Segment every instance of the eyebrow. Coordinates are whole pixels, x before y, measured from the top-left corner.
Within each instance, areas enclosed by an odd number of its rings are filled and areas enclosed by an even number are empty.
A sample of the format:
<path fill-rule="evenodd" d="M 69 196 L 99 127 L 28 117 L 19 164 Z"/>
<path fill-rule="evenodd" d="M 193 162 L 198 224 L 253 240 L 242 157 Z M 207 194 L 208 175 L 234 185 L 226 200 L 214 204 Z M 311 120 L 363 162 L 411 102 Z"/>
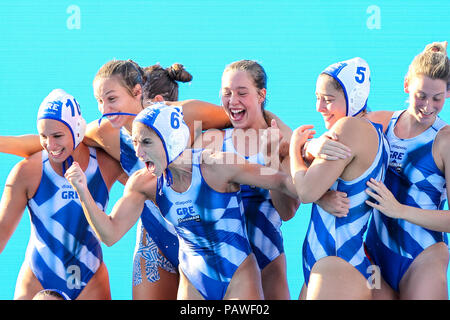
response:
<path fill-rule="evenodd" d="M 439 92 L 441 93 L 432 94 L 433 97 L 443 94 L 445 94 L 445 92 Z M 422 93 L 421 94 L 427 95 L 427 93 L 423 91 L 419 90 L 418 89 L 418 93 Z"/>
<path fill-rule="evenodd" d="M 318 92 L 314 93 L 317 95 L 321 95 L 327 97 L 331 97 L 335 98 L 335 96 L 330 94 L 323 94 Z"/>
<path fill-rule="evenodd" d="M 103 94 L 103 96 L 106 96 L 111 93 L 115 91 L 116 90 L 112 89 Z M 95 97 L 97 98 L 101 98 L 101 96 L 99 95 L 94 94 Z"/>
<path fill-rule="evenodd" d="M 239 90 L 244 89 L 249 89 L 249 88 L 244 86 L 240 86 L 235 89 Z M 223 87 L 225 88 L 221 88 L 224 90 L 233 90 L 229 87 Z"/>

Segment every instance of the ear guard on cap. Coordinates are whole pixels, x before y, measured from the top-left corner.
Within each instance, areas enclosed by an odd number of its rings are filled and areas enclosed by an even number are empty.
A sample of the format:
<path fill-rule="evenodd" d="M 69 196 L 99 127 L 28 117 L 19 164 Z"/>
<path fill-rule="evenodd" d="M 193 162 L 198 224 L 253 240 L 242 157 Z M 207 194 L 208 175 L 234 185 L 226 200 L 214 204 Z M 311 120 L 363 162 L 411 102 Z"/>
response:
<path fill-rule="evenodd" d="M 367 102 L 370 90 L 370 69 L 366 61 L 361 58 L 357 57 L 352 59 L 336 63 L 329 66 L 322 72 L 331 76 L 339 82 L 343 90 L 347 104 L 347 116 L 355 116 L 367 108 Z"/>
<path fill-rule="evenodd" d="M 59 121 L 65 124 L 69 129 L 73 137 L 74 149 L 80 144 L 84 137 L 86 128 L 86 122 L 82 116 L 79 104 L 73 96 L 60 89 L 55 89 L 44 99 L 39 108 L 37 120 L 46 119 L 51 119 Z"/>

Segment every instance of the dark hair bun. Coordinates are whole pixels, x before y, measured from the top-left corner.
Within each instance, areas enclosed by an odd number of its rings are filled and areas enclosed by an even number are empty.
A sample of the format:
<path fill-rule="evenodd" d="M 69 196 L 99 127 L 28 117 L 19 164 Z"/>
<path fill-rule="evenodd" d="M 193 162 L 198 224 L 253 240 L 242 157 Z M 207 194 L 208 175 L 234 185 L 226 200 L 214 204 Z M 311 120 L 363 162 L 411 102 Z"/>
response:
<path fill-rule="evenodd" d="M 166 69 L 170 78 L 176 81 L 185 82 L 190 82 L 193 78 L 191 74 L 185 70 L 183 65 L 178 63 L 174 63 L 174 64 Z"/>

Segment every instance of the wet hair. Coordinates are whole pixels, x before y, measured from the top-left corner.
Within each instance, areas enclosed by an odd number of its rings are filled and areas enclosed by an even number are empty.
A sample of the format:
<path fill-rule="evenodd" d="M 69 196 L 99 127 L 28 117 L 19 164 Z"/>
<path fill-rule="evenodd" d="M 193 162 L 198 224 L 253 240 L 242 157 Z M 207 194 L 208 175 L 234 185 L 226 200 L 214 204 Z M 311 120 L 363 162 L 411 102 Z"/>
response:
<path fill-rule="evenodd" d="M 237 71 L 244 71 L 248 73 L 252 79 L 254 84 L 258 91 L 262 89 L 267 89 L 267 75 L 263 67 L 257 62 L 253 60 L 240 60 L 227 65 L 223 73 L 224 75 L 228 71 L 234 70 Z M 262 102 L 262 110 L 264 110 L 266 99 Z"/>
<path fill-rule="evenodd" d="M 333 86 L 334 89 L 342 92 L 343 93 L 344 93 L 343 89 L 341 85 L 335 78 L 328 74 L 323 72 L 318 76 L 323 77 L 325 77 L 330 81 Z"/>
<path fill-rule="evenodd" d="M 449 59 L 447 55 L 445 42 L 433 42 L 425 47 L 424 51 L 417 55 L 413 60 L 409 67 L 409 69 L 406 77 L 408 80 L 415 76 L 422 75 L 426 76 L 432 79 L 439 79 L 445 81 L 447 84 L 447 90 L 450 90 L 450 64 Z"/>
<path fill-rule="evenodd" d="M 185 70 L 183 65 L 176 63 L 167 68 L 163 68 L 158 64 L 144 68 L 142 68 L 135 62 L 131 60 L 111 60 L 102 66 L 97 73 L 94 79 L 101 78 L 109 78 L 113 76 L 117 76 L 122 85 L 129 91 L 130 95 L 133 95 L 132 91 L 136 84 L 140 84 L 142 88 L 142 101 L 152 99 L 157 95 L 163 96 L 164 100 L 170 101 L 174 101 L 178 100 L 178 85 L 177 81 L 184 82 L 188 82 L 192 80 L 192 75 Z"/>
<path fill-rule="evenodd" d="M 113 76 L 117 76 L 122 85 L 129 91 L 130 95 L 134 95 L 132 93 L 133 88 L 138 84 L 143 85 L 145 81 L 144 72 L 137 63 L 131 60 L 111 60 L 102 66 L 97 73 L 94 79 L 101 78 L 109 78 Z"/>
<path fill-rule="evenodd" d="M 62 295 L 59 291 L 60 290 L 49 289 L 45 289 L 40 291 L 32 298 L 36 300 L 40 298 L 43 299 L 45 299 L 45 297 L 52 297 L 56 298 L 60 300 L 67 300 L 67 298 Z"/>
<path fill-rule="evenodd" d="M 173 65 L 167 68 L 163 68 L 158 64 L 144 68 L 144 76 L 146 80 L 143 87 L 144 97 L 145 100 L 153 99 L 156 95 L 160 95 L 167 101 L 178 101 L 178 82 L 190 82 L 193 78 L 191 74 L 187 72 L 182 64 L 174 63 Z"/>

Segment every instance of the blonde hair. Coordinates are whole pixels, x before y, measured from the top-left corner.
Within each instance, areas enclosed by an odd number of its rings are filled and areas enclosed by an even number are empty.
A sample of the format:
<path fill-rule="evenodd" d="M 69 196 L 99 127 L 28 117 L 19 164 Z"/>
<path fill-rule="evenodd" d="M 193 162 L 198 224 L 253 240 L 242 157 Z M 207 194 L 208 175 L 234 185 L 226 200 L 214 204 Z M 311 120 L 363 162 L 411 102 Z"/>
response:
<path fill-rule="evenodd" d="M 449 59 L 447 55 L 447 41 L 443 42 L 434 42 L 426 46 L 423 52 L 422 52 L 415 57 L 410 65 L 406 78 L 409 80 L 414 76 L 423 75 L 428 77 L 432 79 L 437 79 L 444 80 L 447 84 L 447 90 L 450 90 L 450 64 Z"/>

